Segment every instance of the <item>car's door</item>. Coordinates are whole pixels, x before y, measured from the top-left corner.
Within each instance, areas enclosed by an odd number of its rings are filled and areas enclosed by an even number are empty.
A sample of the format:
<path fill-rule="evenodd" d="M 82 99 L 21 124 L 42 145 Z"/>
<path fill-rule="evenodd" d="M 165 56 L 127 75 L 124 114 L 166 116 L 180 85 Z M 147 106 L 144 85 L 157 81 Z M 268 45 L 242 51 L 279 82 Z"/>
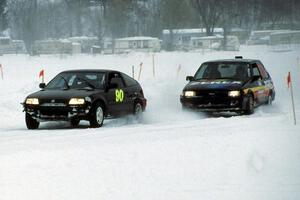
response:
<path fill-rule="evenodd" d="M 265 84 L 263 80 L 263 78 L 260 71 L 258 66 L 257 63 L 254 63 L 251 65 L 252 69 L 252 76 L 254 77 L 258 77 L 253 82 L 251 87 L 254 94 L 254 98 L 256 102 L 257 103 L 261 103 L 265 101 Z"/>
<path fill-rule="evenodd" d="M 268 98 L 270 93 L 273 88 L 273 83 L 270 77 L 270 76 L 261 62 L 258 62 L 257 64 L 259 69 L 262 76 L 262 80 L 264 84 L 265 88 L 264 89 L 264 95 L 263 100 L 264 102 L 268 101 Z"/>
<path fill-rule="evenodd" d="M 125 88 L 124 90 L 126 94 L 126 103 L 125 101 L 127 108 L 127 112 L 129 113 L 133 113 L 134 107 L 135 99 L 138 98 L 139 94 L 139 86 L 137 81 L 127 75 L 123 73 L 121 73 L 122 76 L 124 80 L 125 84 Z"/>
<path fill-rule="evenodd" d="M 107 98 L 110 114 L 116 116 L 121 115 L 127 113 L 128 108 L 128 95 L 123 78 L 122 77 L 119 72 L 110 72 L 108 76 L 108 85 Z"/>

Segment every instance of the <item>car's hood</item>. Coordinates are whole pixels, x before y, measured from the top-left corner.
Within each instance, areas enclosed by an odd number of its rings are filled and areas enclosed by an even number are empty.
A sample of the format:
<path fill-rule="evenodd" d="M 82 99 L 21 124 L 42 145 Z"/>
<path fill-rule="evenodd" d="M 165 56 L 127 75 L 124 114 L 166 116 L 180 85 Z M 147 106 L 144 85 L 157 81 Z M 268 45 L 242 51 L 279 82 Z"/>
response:
<path fill-rule="evenodd" d="M 241 89 L 242 85 L 242 83 L 243 82 L 239 81 L 224 79 L 217 79 L 215 80 L 208 80 L 192 81 L 185 86 L 184 90 L 190 90 L 194 91 L 201 90 L 237 90 Z"/>
<path fill-rule="evenodd" d="M 29 95 L 28 97 L 37 98 L 41 100 L 54 99 L 68 99 L 76 97 L 77 98 L 81 98 L 86 97 L 97 92 L 94 90 L 85 90 L 71 89 L 67 90 L 55 89 L 44 89 L 46 90 L 42 90 Z M 101 92 L 100 90 L 99 92 Z"/>

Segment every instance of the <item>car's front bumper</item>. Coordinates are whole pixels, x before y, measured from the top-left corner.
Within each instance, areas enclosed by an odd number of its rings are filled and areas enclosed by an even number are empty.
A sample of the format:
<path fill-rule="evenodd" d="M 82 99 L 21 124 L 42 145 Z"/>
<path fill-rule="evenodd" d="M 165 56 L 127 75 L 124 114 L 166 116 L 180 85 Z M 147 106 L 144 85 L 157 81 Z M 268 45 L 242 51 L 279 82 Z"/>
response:
<path fill-rule="evenodd" d="M 75 118 L 82 119 L 86 118 L 90 111 L 91 107 L 88 105 L 80 105 L 72 106 L 68 105 L 62 106 L 56 106 L 46 105 L 48 106 L 40 105 L 24 105 L 24 111 L 29 114 L 35 119 L 39 121 L 69 121 Z"/>
<path fill-rule="evenodd" d="M 202 111 L 209 112 L 216 112 L 227 111 L 238 112 L 243 110 L 244 106 L 244 101 L 242 97 L 228 97 L 224 98 L 212 97 L 206 98 L 208 97 L 201 97 L 197 96 L 193 97 L 186 97 L 181 95 L 180 97 L 180 101 L 183 107 L 186 108 Z"/>

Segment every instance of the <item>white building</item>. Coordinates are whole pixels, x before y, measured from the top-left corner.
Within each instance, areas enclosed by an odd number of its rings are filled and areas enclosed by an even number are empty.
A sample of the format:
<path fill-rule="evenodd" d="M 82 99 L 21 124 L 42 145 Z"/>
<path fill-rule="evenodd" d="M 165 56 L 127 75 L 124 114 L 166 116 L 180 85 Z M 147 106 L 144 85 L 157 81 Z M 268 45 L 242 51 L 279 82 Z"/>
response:
<path fill-rule="evenodd" d="M 11 54 L 26 53 L 26 50 L 25 46 L 24 41 L 20 40 L 11 40 L 11 38 L 7 37 L 0 37 L 0 54 Z"/>
<path fill-rule="evenodd" d="M 114 47 L 115 53 L 125 53 L 133 51 L 152 52 L 156 52 L 160 51 L 161 48 L 160 41 L 158 38 L 148 37 L 142 37 L 138 36 L 140 37 L 134 37 L 120 38 L 115 40 L 115 44 Z"/>
<path fill-rule="evenodd" d="M 33 54 L 71 54 L 72 52 L 72 43 L 68 40 L 60 40 L 52 39 L 48 39 L 46 40 L 41 40 L 35 41 L 33 47 L 32 46 Z"/>
<path fill-rule="evenodd" d="M 300 31 L 285 31 L 281 32 L 276 32 L 271 34 L 270 36 L 270 40 L 269 44 L 272 50 L 277 51 L 284 51 L 291 50 L 295 45 L 299 47 L 300 43 Z"/>
<path fill-rule="evenodd" d="M 206 29 L 204 28 L 201 28 L 197 29 L 180 29 L 166 30 L 168 29 L 162 31 L 163 37 L 162 35 L 163 40 L 162 45 L 164 47 L 162 48 L 168 50 L 172 45 L 175 49 L 180 50 L 185 50 L 189 49 L 192 36 L 193 37 L 203 37 L 207 36 Z M 213 30 L 213 34 L 216 35 L 223 35 L 223 29 L 221 28 L 214 28 Z"/>
<path fill-rule="evenodd" d="M 269 44 L 270 40 L 270 35 L 277 32 L 285 32 L 290 30 L 255 30 L 257 31 L 252 31 L 250 35 L 248 42 L 247 40 L 247 45 L 252 45 Z"/>
<path fill-rule="evenodd" d="M 99 42 L 97 37 L 92 37 L 83 36 L 79 37 L 71 37 L 67 39 L 73 43 L 79 43 L 81 46 L 81 52 L 84 53 L 93 53 L 93 47 L 98 46 L 99 46 Z"/>
<path fill-rule="evenodd" d="M 196 49 L 208 49 L 221 50 L 222 48 L 222 44 L 224 40 L 224 37 L 219 35 L 218 36 L 214 36 L 198 37 L 192 37 L 190 43 L 189 49 L 195 50 Z M 233 36 L 229 35 L 230 36 L 227 36 L 226 50 L 235 51 L 239 51 L 240 45 L 239 40 L 237 36 Z"/>

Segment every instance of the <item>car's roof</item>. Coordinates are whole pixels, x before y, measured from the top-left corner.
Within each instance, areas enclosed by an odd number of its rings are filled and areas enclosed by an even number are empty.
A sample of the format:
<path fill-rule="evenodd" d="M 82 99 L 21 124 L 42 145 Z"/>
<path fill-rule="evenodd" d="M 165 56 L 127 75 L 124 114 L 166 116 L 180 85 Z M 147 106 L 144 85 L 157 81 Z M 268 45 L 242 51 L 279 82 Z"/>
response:
<path fill-rule="evenodd" d="M 63 71 L 60 73 L 65 73 L 69 72 L 74 73 L 91 72 L 96 72 L 94 73 L 99 72 L 103 73 L 110 72 L 119 72 L 115 70 L 101 69 L 77 69 L 75 70 L 69 70 Z"/>
<path fill-rule="evenodd" d="M 207 61 L 203 63 L 212 63 L 210 62 L 218 63 L 227 62 L 231 62 L 235 63 L 233 62 L 242 63 L 240 62 L 247 63 L 260 62 L 259 60 L 255 59 L 243 59 L 237 58 L 239 59 L 222 59 Z"/>

